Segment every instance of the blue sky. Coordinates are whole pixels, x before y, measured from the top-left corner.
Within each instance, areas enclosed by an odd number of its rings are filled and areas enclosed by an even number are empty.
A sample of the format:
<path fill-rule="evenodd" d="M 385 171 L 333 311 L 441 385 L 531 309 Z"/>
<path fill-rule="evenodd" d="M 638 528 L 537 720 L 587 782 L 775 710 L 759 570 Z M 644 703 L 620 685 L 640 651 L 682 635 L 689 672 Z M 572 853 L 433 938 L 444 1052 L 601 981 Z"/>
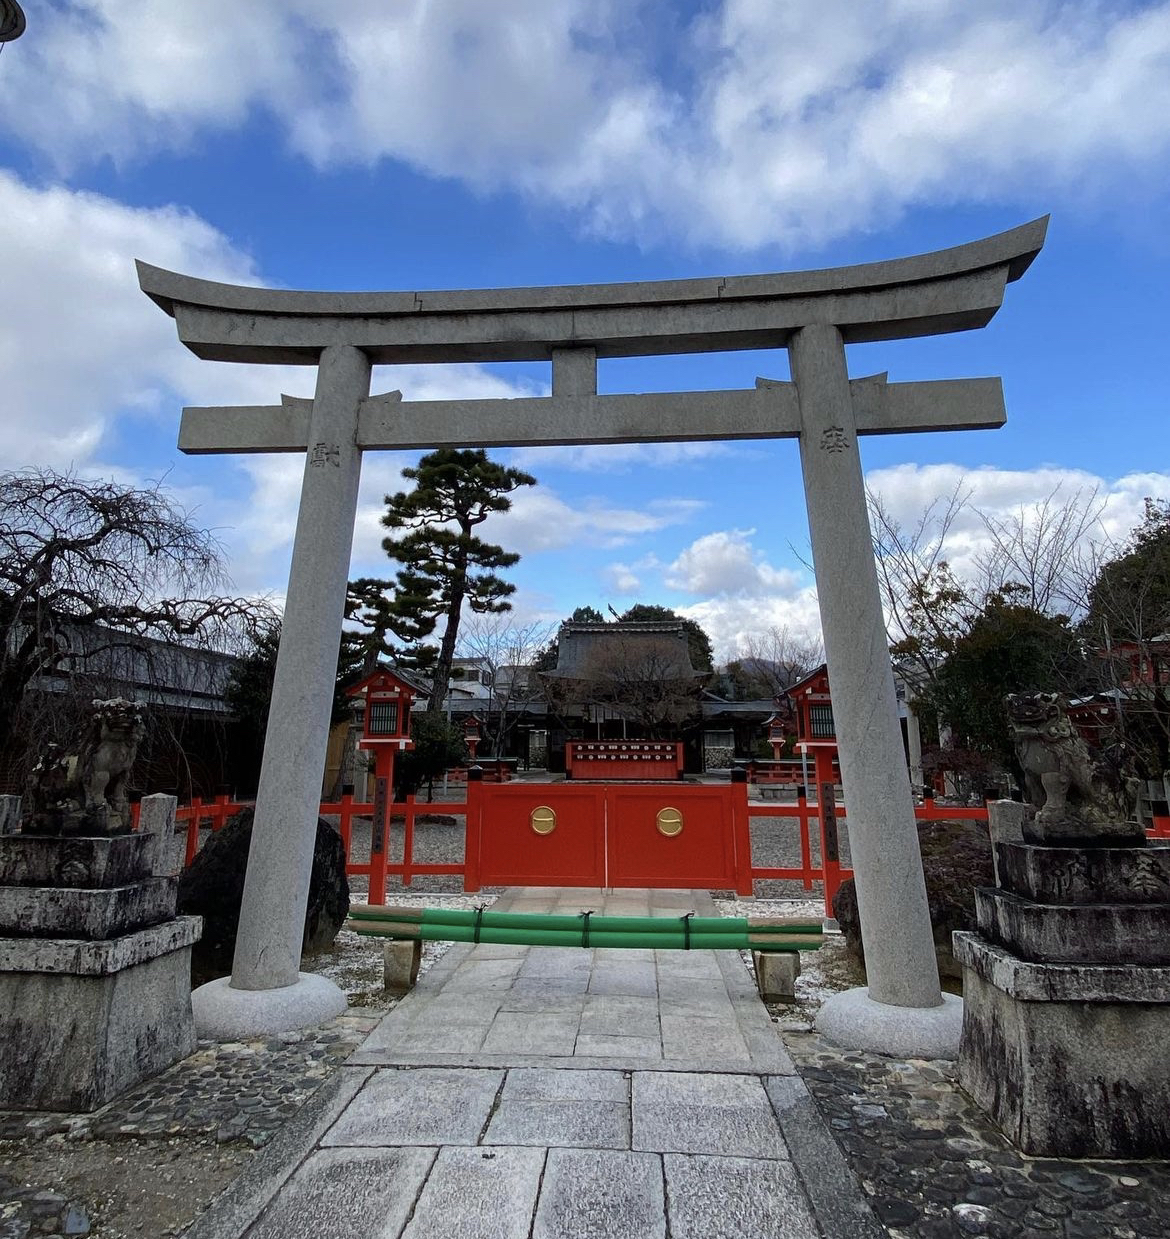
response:
<path fill-rule="evenodd" d="M 906 521 L 960 483 L 991 513 L 1025 512 L 1056 490 L 1098 489 L 1108 531 L 1121 534 L 1139 518 L 1143 495 L 1170 496 L 1165 366 L 1170 249 L 1170 3 L 925 0 L 725 0 L 667 5 L 625 0 L 248 0 L 247 4 L 164 0 L 23 0 L 29 29 L 0 55 L 0 385 L 6 466 L 49 465 L 135 481 L 160 479 L 223 541 L 237 588 L 279 594 L 285 585 L 302 459 L 295 457 L 184 457 L 175 446 L 182 404 L 274 403 L 281 391 L 311 395 L 312 371 L 201 363 L 179 345 L 171 322 L 136 289 L 133 258 L 207 278 L 305 288 L 414 289 L 615 281 L 837 266 L 957 245 L 1051 212 L 1048 244 L 987 330 L 850 349 L 851 375 L 888 370 L 892 380 L 1002 375 L 1010 420 L 1002 431 L 869 438 L 862 449 L 870 483 Z M 817 630 L 796 444 L 781 442 L 504 452 L 540 480 L 489 532 L 524 557 L 513 573 L 518 621 L 557 620 L 579 606 L 663 602 L 704 622 L 725 657 L 771 625 Z M 757 374 L 786 377 L 783 351 L 602 363 L 602 391 L 751 387 Z M 545 392 L 548 366 L 379 368 L 373 391 L 402 388 L 407 398 Z M 409 456 L 367 455 L 352 572 L 388 576 L 377 519 Z M 977 553 L 981 527 L 973 517 L 958 524 L 950 552 L 960 568 Z"/>

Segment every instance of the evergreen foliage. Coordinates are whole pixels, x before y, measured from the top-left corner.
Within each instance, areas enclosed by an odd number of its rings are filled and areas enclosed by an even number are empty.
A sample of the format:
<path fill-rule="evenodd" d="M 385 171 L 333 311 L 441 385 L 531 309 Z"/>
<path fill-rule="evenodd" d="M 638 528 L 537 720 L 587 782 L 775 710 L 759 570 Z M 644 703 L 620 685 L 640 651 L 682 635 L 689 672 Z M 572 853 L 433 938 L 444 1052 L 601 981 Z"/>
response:
<path fill-rule="evenodd" d="M 422 457 L 417 467 L 403 469 L 403 477 L 416 482 L 415 489 L 386 497 L 387 509 L 381 523 L 389 529 L 402 532 L 385 537 L 382 545 L 390 557 L 404 565 L 395 578 L 395 595 L 390 605 L 395 634 L 402 642 L 417 649 L 434 632 L 440 618 L 446 622 L 431 672 L 434 686 L 427 710 L 432 714 L 441 711 L 446 697 L 463 606 L 479 614 L 507 612 L 515 587 L 496 574 L 517 562 L 520 556 L 477 537 L 473 531 L 492 514 L 506 512 L 512 504 L 508 496 L 519 487 L 536 484 L 528 473 L 491 461 L 483 450 L 440 449 Z"/>

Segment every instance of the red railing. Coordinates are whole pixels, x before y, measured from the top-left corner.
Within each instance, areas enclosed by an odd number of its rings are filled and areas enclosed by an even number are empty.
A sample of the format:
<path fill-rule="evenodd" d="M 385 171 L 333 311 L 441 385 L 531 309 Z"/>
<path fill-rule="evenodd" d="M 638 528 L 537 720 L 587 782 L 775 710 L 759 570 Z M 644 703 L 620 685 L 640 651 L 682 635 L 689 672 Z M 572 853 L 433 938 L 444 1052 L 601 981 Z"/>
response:
<path fill-rule="evenodd" d="M 403 824 L 403 860 L 391 861 L 387 838 L 379 849 L 376 839 L 371 839 L 370 859 L 365 862 L 353 861 L 352 830 L 354 818 L 373 818 L 373 802 L 356 801 L 351 794 L 344 794 L 338 801 L 321 802 L 318 813 L 325 817 L 336 817 L 347 860 L 346 876 L 365 876 L 369 882 L 368 903 L 385 904 L 386 879 L 391 874 L 400 878 L 404 886 L 410 886 L 414 876 L 435 874 L 463 875 L 464 864 L 434 864 L 414 860 L 415 819 L 420 814 L 440 812 L 466 816 L 467 801 L 444 801 L 418 806 L 414 795 L 390 806 L 391 825 Z M 253 802 L 235 802 L 225 794 L 207 802 L 195 797 L 190 804 L 176 809 L 176 822 L 186 825 L 184 864 L 189 866 L 198 851 L 200 831 L 208 827 L 213 832 L 220 830 L 228 819 L 243 809 L 253 807 Z M 140 807 L 134 804 L 133 811 L 136 826 Z"/>
<path fill-rule="evenodd" d="M 841 803 L 834 804 L 832 816 L 823 822 L 819 804 L 799 793 L 794 804 L 750 804 L 749 816 L 753 818 L 776 818 L 798 821 L 801 862 L 800 867 L 767 867 L 751 865 L 751 879 L 793 880 L 802 882 L 804 890 L 812 891 L 814 882 L 822 883 L 826 915 L 832 916 L 832 902 L 842 882 L 853 876 L 853 870 L 839 860 L 839 845 L 835 831 L 835 824 L 847 818 L 847 811 Z M 916 820 L 988 820 L 987 807 L 956 808 L 941 806 L 929 802 L 915 808 Z M 814 830 L 819 840 L 818 853 L 820 860 L 816 865 L 812 860 L 812 840 Z"/>
<path fill-rule="evenodd" d="M 798 880 L 807 892 L 820 882 L 827 916 L 832 914 L 832 901 L 842 882 L 854 874 L 840 859 L 835 826 L 848 818 L 844 805 L 835 802 L 832 813 L 822 816 L 819 804 L 800 794 L 794 803 L 748 803 L 746 783 L 734 783 L 725 788 L 732 801 L 737 856 L 747 855 L 748 871 L 739 883 L 745 892 L 755 880 Z M 339 800 L 320 803 L 320 815 L 336 818 L 345 850 L 347 875 L 368 878 L 368 903 L 385 904 L 387 879 L 396 876 L 405 888 L 418 875 L 460 876 L 465 886 L 478 889 L 477 857 L 465 855 L 462 863 L 431 863 L 414 859 L 416 819 L 422 814 L 444 813 L 469 818 L 469 801 L 481 830 L 490 816 L 492 788 L 480 783 L 471 783 L 463 800 L 417 804 L 414 795 L 389 806 L 389 831 L 402 827 L 401 860 L 391 860 L 390 837 L 379 840 L 372 824 L 374 804 L 343 795 Z M 750 821 L 763 818 L 796 821 L 799 837 L 800 865 L 766 866 L 751 863 Z M 201 829 L 220 830 L 230 817 L 249 805 L 222 795 L 206 802 L 198 798 L 177 810 L 176 821 L 186 825 L 185 864 L 190 864 L 198 849 Z M 929 801 L 914 809 L 917 820 L 988 820 L 987 807 L 945 807 Z M 353 860 L 353 822 L 355 818 L 371 819 L 371 847 L 368 861 Z M 1170 839 L 1170 817 L 1155 818 L 1147 833 L 1151 839 Z M 817 862 L 813 860 L 813 838 L 817 839 Z M 132 807 L 137 824 L 138 805 Z"/>

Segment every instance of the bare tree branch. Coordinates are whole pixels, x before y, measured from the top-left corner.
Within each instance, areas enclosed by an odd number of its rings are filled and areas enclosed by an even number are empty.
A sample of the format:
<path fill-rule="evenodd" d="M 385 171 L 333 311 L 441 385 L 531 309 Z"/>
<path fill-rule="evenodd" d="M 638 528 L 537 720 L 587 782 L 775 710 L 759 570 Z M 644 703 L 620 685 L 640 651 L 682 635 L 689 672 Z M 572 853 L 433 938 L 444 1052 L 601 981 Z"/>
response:
<path fill-rule="evenodd" d="M 33 685 L 51 689 L 60 701 L 70 686 L 115 681 L 131 673 L 152 683 L 175 673 L 174 659 L 164 656 L 167 648 L 232 652 L 272 610 L 264 601 L 221 595 L 225 579 L 222 550 L 211 532 L 196 525 L 157 486 L 140 489 L 42 469 L 0 473 L 0 747 L 19 750 L 30 720 L 26 702 Z M 44 701 L 33 713 L 44 714 Z"/>

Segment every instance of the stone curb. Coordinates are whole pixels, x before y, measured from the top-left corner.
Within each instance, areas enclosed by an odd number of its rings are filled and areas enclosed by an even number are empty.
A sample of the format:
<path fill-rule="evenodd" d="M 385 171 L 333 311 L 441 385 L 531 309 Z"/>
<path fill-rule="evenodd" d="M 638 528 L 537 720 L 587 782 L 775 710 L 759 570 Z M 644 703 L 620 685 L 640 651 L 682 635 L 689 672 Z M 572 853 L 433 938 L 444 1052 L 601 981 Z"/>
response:
<path fill-rule="evenodd" d="M 370 1069 L 342 1067 L 328 1079 L 299 1112 L 255 1158 L 212 1206 L 183 1232 L 183 1239 L 238 1239 L 255 1221 L 372 1074 Z"/>
<path fill-rule="evenodd" d="M 804 1185 L 814 1214 L 825 1239 L 887 1239 L 887 1232 L 874 1215 L 865 1196 L 838 1145 L 826 1127 L 816 1103 L 800 1077 L 767 1077 L 762 1081 L 782 1131 L 792 1162 Z"/>

